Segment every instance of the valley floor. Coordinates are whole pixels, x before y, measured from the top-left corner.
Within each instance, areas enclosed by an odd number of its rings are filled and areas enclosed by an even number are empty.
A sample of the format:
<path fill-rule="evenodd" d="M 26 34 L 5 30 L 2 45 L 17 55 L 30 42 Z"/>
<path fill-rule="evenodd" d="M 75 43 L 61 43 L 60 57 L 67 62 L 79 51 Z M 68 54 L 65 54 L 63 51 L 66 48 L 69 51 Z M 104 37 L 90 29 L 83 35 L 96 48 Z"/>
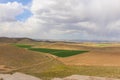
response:
<path fill-rule="evenodd" d="M 73 55 L 68 57 L 59 57 L 48 53 L 32 51 L 25 48 L 21 48 L 11 44 L 1 44 L 0 47 L 0 71 L 7 71 L 12 70 L 11 73 L 19 72 L 30 75 L 35 76 L 44 80 L 52 80 L 50 79 L 57 80 L 70 80 L 69 78 L 69 77 L 66 78 L 66 76 L 69 76 L 73 75 L 75 76 L 71 76 L 76 79 L 71 79 L 72 80 L 80 80 L 84 80 L 84 79 L 80 79 L 80 78 L 83 78 L 86 80 L 120 80 L 118 79 L 112 79 L 115 78 L 120 78 L 120 47 L 118 44 L 117 46 L 112 44 L 112 46 L 106 45 L 98 45 L 97 43 L 97 46 L 93 45 L 93 46 L 81 44 L 65 43 L 33 43 L 32 46 L 34 48 L 43 48 L 49 50 L 53 49 L 68 50 L 85 50 L 89 51 L 82 54 Z M 98 77 L 89 77 L 91 76 L 100 76 Z M 89 75 L 87 76 L 79 76 L 81 75 Z M 103 77 L 110 77 L 108 78 L 101 78 Z M 15 68 L 15 71 L 12 71 L 14 70 Z M 18 78 L 17 80 L 19 80 Z M 77 79 L 76 78 L 79 78 Z"/>

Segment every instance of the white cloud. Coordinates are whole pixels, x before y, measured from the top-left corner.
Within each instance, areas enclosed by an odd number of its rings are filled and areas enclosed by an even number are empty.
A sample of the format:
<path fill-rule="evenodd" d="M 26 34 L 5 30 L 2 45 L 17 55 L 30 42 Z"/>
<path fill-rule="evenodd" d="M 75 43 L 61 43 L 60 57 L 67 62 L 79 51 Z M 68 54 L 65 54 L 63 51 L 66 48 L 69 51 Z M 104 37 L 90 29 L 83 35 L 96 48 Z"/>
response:
<path fill-rule="evenodd" d="M 15 2 L 12 3 L 10 2 L 6 3 L 7 4 L 3 3 L 5 4 L 0 3 L 0 22 L 4 22 L 8 21 L 6 22 L 10 21 L 14 21 L 17 19 L 15 17 L 20 14 L 24 11 L 24 8 L 22 4 Z"/>
<path fill-rule="evenodd" d="M 31 28 L 27 22 L 23 23 L 25 22 L 20 22 L 20 21 L 16 19 L 16 15 L 17 16 L 23 13 L 24 11 L 25 8 L 26 10 L 26 6 L 24 6 L 20 3 L 16 2 L 10 2 L 6 3 L 0 3 L 0 36 L 4 36 L 15 37 L 24 36 L 28 36 L 29 35 L 30 37 L 29 33 L 30 35 Z"/>
<path fill-rule="evenodd" d="M 11 36 L 25 36 L 35 38 L 63 38 L 70 39 L 72 35 L 73 36 L 75 36 L 71 38 L 76 39 L 76 38 L 81 39 L 91 39 L 113 39 L 120 40 L 119 32 L 120 28 L 120 0 L 33 0 L 30 8 L 29 8 L 33 14 L 29 19 L 24 22 L 16 21 L 14 17 L 20 14 L 21 14 L 26 6 L 21 5 L 21 4 L 16 2 L 4 4 L 0 4 L 0 12 L 3 11 L 0 14 L 0 21 L 1 21 L 5 22 L 0 24 L 3 26 L 5 27 L 1 27 L 0 34 L 2 37 L 3 33 L 7 32 L 9 32 L 4 35 Z M 17 27 L 12 27 L 12 26 L 16 26 Z M 14 29 L 14 30 L 11 29 L 15 28 Z M 15 22 L 10 22 L 13 21 Z M 7 24 L 6 22 L 7 20 Z"/>

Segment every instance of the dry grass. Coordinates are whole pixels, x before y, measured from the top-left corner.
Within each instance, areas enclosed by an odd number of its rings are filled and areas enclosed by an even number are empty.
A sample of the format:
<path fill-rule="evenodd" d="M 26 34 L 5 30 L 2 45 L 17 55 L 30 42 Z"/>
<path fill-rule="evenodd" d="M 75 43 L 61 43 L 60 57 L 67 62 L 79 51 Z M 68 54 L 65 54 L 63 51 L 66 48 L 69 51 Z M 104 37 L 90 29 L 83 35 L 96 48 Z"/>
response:
<path fill-rule="evenodd" d="M 81 43 L 72 43 L 58 42 L 53 43 L 43 42 L 37 42 L 39 43 L 34 43 L 34 47 L 37 48 L 45 48 L 58 49 L 65 49 L 70 50 L 68 49 L 72 50 L 70 49 L 75 50 L 77 50 L 83 48 L 87 49 L 88 48 L 96 48 L 109 47 L 120 47 L 120 43 L 87 43 L 89 42 Z"/>
<path fill-rule="evenodd" d="M 55 66 L 52 68 L 48 70 L 41 73 L 33 73 L 30 75 L 35 75 L 35 76 L 43 78 L 44 80 L 48 80 L 49 79 L 50 80 L 51 78 L 60 77 L 60 78 L 73 75 L 78 74 L 76 75 L 81 75 L 96 76 L 103 77 L 116 78 L 120 78 L 120 74 L 119 76 L 120 72 L 120 67 L 116 67 L 104 66 L 68 66 L 62 65 L 64 66 L 59 65 L 61 66 Z"/>
<path fill-rule="evenodd" d="M 65 58 L 59 58 L 59 60 L 68 65 L 82 65 L 97 66 L 120 66 L 120 48 L 118 47 L 108 47 L 110 48 L 106 47 L 107 48 L 103 47 L 105 48 L 92 48 L 94 49 L 91 48 L 90 52 L 86 53 L 87 54 L 82 54 L 69 57 Z"/>
<path fill-rule="evenodd" d="M 42 67 L 37 68 L 36 66 L 35 66 L 35 70 L 37 71 L 41 71 L 43 68 L 47 69 L 53 66 L 51 65 L 55 65 L 54 66 L 58 64 L 62 64 L 60 62 L 55 59 L 50 55 L 36 52 L 30 51 L 26 49 L 19 48 L 8 44 L 3 44 L 5 45 L 0 45 L 0 65 L 4 65 L 8 67 L 12 68 L 12 70 L 20 69 L 22 67 L 24 68 L 25 67 L 29 68 L 29 66 L 35 65 L 40 64 L 40 65 Z M 46 62 L 50 60 L 52 59 L 54 61 L 48 62 L 50 64 L 45 67 L 43 66 L 44 64 L 45 61 Z M 30 72 L 33 69 L 31 66 L 29 70 Z M 26 69 L 26 73 L 27 71 L 29 69 Z M 42 64 L 39 63 L 42 63 Z"/>

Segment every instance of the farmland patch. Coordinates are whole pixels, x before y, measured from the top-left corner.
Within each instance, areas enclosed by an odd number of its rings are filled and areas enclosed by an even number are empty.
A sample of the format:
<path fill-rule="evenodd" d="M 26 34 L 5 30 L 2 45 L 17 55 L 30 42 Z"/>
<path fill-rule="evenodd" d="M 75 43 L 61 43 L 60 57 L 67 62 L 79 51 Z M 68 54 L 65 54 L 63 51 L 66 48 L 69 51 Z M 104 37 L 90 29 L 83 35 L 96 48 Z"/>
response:
<path fill-rule="evenodd" d="M 30 45 L 17 44 L 15 45 L 22 48 L 26 48 L 30 50 L 40 52 L 49 53 L 56 56 L 61 57 L 67 57 L 75 55 L 85 53 L 89 51 L 83 50 L 65 50 L 55 49 L 41 48 L 32 48 L 32 46 Z"/>

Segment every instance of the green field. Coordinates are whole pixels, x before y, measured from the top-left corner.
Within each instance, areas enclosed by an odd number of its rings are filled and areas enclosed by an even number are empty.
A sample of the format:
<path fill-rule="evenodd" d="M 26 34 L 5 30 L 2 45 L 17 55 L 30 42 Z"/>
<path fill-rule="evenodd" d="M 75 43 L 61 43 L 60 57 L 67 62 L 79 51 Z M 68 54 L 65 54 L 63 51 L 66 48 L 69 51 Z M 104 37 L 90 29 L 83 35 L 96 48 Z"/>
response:
<path fill-rule="evenodd" d="M 56 56 L 61 57 L 67 57 L 79 54 L 81 54 L 89 51 L 81 50 L 62 50 L 54 49 L 40 48 L 32 48 L 32 45 L 25 45 L 21 44 L 17 44 L 15 45 L 22 48 L 26 48 L 30 50 L 40 52 L 49 53 Z"/>
<path fill-rule="evenodd" d="M 14 44 L 17 46 L 23 48 L 31 48 L 32 46 L 33 45 L 29 45 L 19 44 Z"/>

